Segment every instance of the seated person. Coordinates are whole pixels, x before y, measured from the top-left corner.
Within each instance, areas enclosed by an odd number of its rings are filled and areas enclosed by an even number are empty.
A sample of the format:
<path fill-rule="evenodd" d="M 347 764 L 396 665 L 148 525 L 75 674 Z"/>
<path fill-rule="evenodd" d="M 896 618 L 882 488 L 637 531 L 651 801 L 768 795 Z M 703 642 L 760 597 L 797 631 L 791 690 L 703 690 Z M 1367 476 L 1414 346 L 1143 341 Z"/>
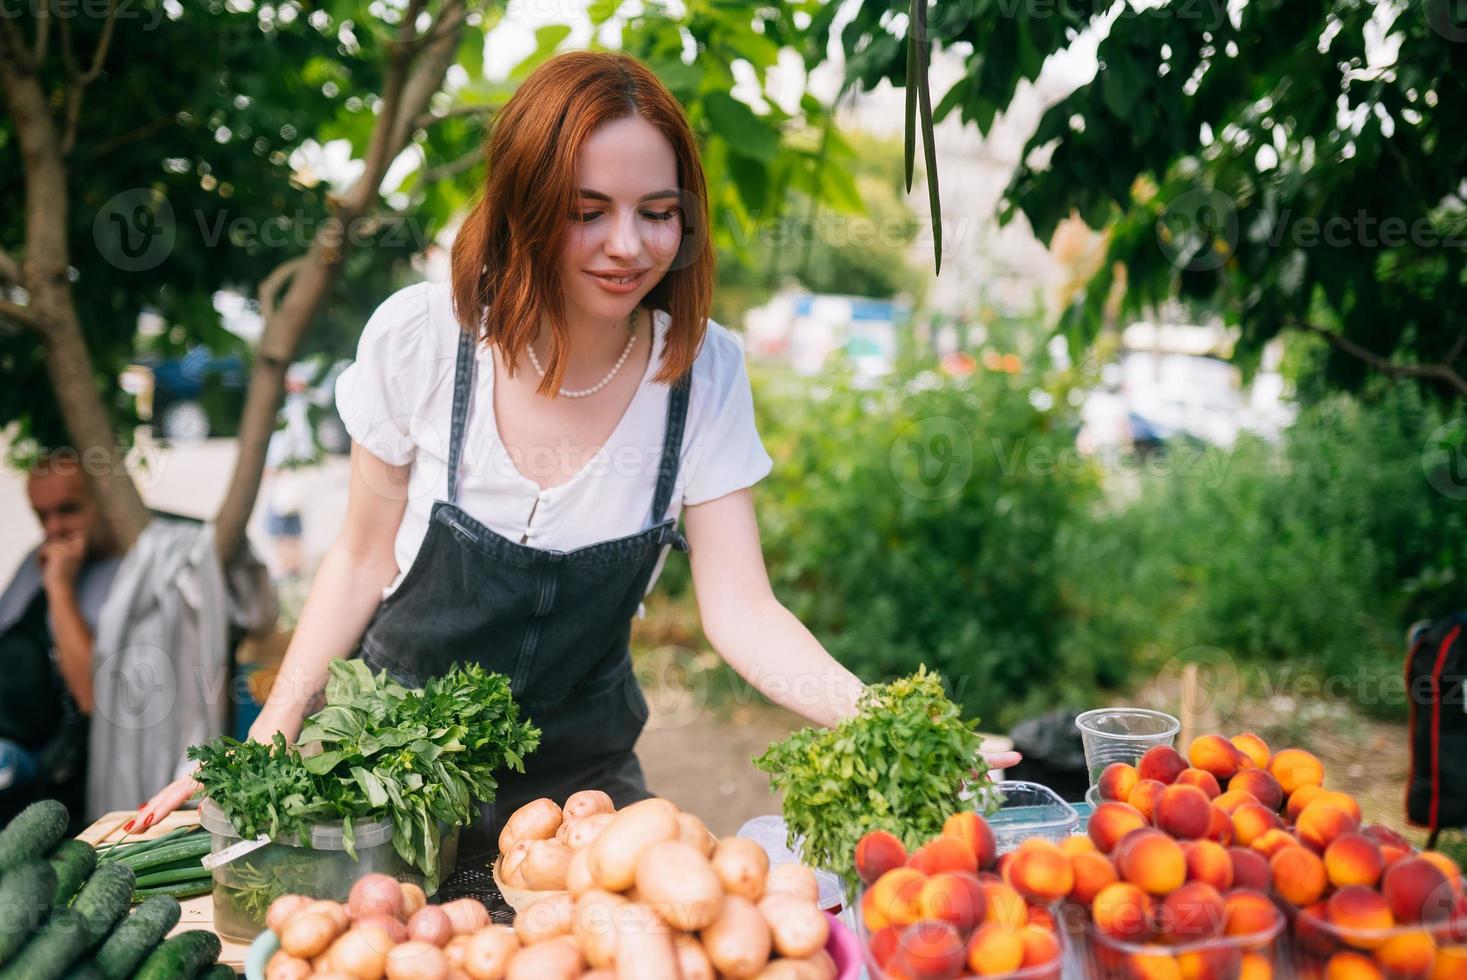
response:
<path fill-rule="evenodd" d="M 27 494 L 44 538 L 24 559 L 0 599 L 0 751 L 0 826 L 34 799 L 55 798 L 67 805 L 75 832 L 86 824 L 87 728 L 92 705 L 92 645 L 99 614 L 121 558 L 93 497 L 92 487 L 75 454 L 57 450 L 38 459 L 28 471 Z"/>

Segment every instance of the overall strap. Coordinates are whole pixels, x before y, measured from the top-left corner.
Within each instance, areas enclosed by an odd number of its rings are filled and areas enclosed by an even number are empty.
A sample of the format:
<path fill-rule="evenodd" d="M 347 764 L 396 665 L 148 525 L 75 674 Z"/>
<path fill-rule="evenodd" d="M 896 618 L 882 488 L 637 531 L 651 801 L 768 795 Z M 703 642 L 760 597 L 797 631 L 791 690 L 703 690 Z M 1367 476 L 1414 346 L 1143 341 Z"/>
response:
<path fill-rule="evenodd" d="M 654 523 L 662 522 L 667 515 L 678 473 L 690 391 L 691 367 L 672 387 L 669 394 L 666 431 L 659 468 L 658 480 L 655 489 L 652 516 Z"/>
<path fill-rule="evenodd" d="M 460 461 L 470 397 L 472 391 L 475 368 L 475 335 L 469 331 L 461 329 L 456 359 L 448 464 L 448 476 L 447 499 L 450 504 L 457 505 L 457 490 Z"/>

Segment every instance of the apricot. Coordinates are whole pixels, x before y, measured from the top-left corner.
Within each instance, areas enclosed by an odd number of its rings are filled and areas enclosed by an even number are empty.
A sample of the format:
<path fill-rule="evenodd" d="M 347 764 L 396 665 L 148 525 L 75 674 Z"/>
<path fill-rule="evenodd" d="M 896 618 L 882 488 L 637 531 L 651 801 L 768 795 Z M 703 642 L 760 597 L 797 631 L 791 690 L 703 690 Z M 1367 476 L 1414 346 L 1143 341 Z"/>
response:
<path fill-rule="evenodd" d="M 862 882 L 869 886 L 888 871 L 906 865 L 908 854 L 903 844 L 896 836 L 885 830 L 874 830 L 865 834 L 857 843 L 854 854 L 856 871 Z"/>
<path fill-rule="evenodd" d="M 1176 943 L 1196 942 L 1214 937 L 1223 931 L 1226 913 L 1223 897 L 1212 885 L 1194 881 L 1185 884 L 1167 896 L 1161 903 L 1157 926 L 1165 938 Z"/>
<path fill-rule="evenodd" d="M 1235 947 L 1217 946 L 1190 950 L 1178 953 L 1177 958 L 1180 973 L 1182 980 L 1235 980 L 1241 969 L 1241 951 Z"/>
<path fill-rule="evenodd" d="M 963 811 L 949 816 L 943 825 L 942 836 L 955 838 L 964 842 L 973 853 L 979 870 L 991 868 L 994 864 L 997 855 L 995 838 L 989 823 L 980 815 L 970 811 Z"/>
<path fill-rule="evenodd" d="M 1154 947 L 1155 951 L 1138 952 L 1132 953 L 1125 959 L 1125 976 L 1130 980 L 1182 980 L 1182 974 L 1177 960 L 1164 947 Z"/>
<path fill-rule="evenodd" d="M 1467 980 L 1467 946 L 1455 945 L 1441 947 L 1438 951 L 1428 980 Z"/>
<path fill-rule="evenodd" d="M 1098 794 L 1102 800 L 1126 802 L 1139 781 L 1139 776 L 1136 768 L 1128 763 L 1116 762 L 1106 767 L 1097 781 Z"/>
<path fill-rule="evenodd" d="M 1228 780 L 1241 768 L 1250 761 L 1246 755 L 1229 740 L 1220 735 L 1212 734 L 1204 734 L 1194 739 L 1188 750 L 1188 759 L 1193 767 L 1210 773 L 1218 780 Z"/>
<path fill-rule="evenodd" d="M 1250 768 L 1239 771 L 1228 783 L 1228 790 L 1249 793 L 1261 804 L 1276 812 L 1280 810 L 1285 800 L 1284 792 L 1277 779 L 1263 768 Z"/>
<path fill-rule="evenodd" d="M 1008 929 L 991 921 L 980 926 L 969 939 L 966 950 L 966 961 L 968 969 L 979 976 L 990 976 L 1011 973 L 1022 966 L 1025 953 L 1025 945 L 1019 928 Z"/>
<path fill-rule="evenodd" d="M 870 935 L 869 942 L 870 951 L 878 966 L 885 969 L 894 956 L 898 948 L 900 932 L 896 927 L 886 926 Z"/>
<path fill-rule="evenodd" d="M 1445 854 L 1438 851 L 1423 851 L 1419 857 L 1436 865 L 1446 878 L 1454 894 L 1460 896 L 1462 892 L 1462 873 L 1460 868 L 1454 860 Z"/>
<path fill-rule="evenodd" d="M 1274 974 L 1273 964 L 1270 958 L 1258 952 L 1250 951 L 1243 953 L 1239 965 L 1238 980 L 1273 980 Z"/>
<path fill-rule="evenodd" d="M 1107 800 L 1098 805 L 1092 813 L 1087 830 L 1088 835 L 1101 853 L 1109 854 L 1122 837 L 1132 831 L 1146 826 L 1147 822 L 1140 812 L 1127 804 Z"/>
<path fill-rule="evenodd" d="M 918 980 L 951 980 L 963 970 L 966 958 L 966 946 L 958 931 L 949 923 L 922 921 L 906 927 L 901 933 L 897 952 L 891 963 L 891 971 Z"/>
<path fill-rule="evenodd" d="M 1234 810 L 1231 816 L 1235 843 L 1249 847 L 1254 840 L 1270 829 L 1279 828 L 1282 824 L 1276 812 L 1258 803 L 1245 803 Z"/>
<path fill-rule="evenodd" d="M 1178 783 L 1167 787 L 1156 802 L 1154 820 L 1156 827 L 1175 837 L 1183 839 L 1197 839 L 1205 837 L 1212 820 L 1212 808 L 1209 796 L 1195 786 Z"/>
<path fill-rule="evenodd" d="M 1440 868 L 1424 856 L 1405 858 L 1385 870 L 1380 885 L 1380 890 L 1396 921 L 1403 923 L 1439 921 L 1446 917 L 1450 904 L 1442 908 L 1443 899 L 1450 896 L 1450 884 Z"/>
<path fill-rule="evenodd" d="M 1144 753 L 1136 765 L 1140 780 L 1154 779 L 1166 785 L 1171 785 L 1180 773 L 1188 767 L 1187 760 L 1171 746 L 1156 746 Z"/>
<path fill-rule="evenodd" d="M 1276 905 L 1264 892 L 1246 888 L 1235 888 L 1224 895 L 1224 933 L 1230 936 L 1252 936 L 1266 933 L 1275 928 L 1282 914 Z"/>
<path fill-rule="evenodd" d="M 1302 846 L 1292 845 L 1281 848 L 1269 861 L 1275 893 L 1300 908 L 1316 903 L 1324 893 L 1328 883 L 1323 861 L 1315 854 Z"/>
<path fill-rule="evenodd" d="M 1174 785 L 1191 785 L 1203 791 L 1211 801 L 1221 794 L 1221 786 L 1215 776 L 1204 770 L 1193 768 L 1189 768 L 1179 775 Z"/>
<path fill-rule="evenodd" d="M 981 881 L 985 896 L 985 921 L 1011 932 L 1017 930 L 1028 922 L 1028 911 L 1022 896 L 1009 885 L 996 881 Z"/>
<path fill-rule="evenodd" d="M 1409 842 L 1397 832 L 1380 825 L 1373 825 L 1363 829 L 1362 833 L 1378 843 L 1387 868 L 1402 859 L 1413 855 L 1413 849 Z"/>
<path fill-rule="evenodd" d="M 1267 858 L 1250 848 L 1230 847 L 1227 852 L 1232 860 L 1234 886 L 1265 892 L 1271 887 L 1271 874 Z"/>
<path fill-rule="evenodd" d="M 965 936 L 984 919 L 986 912 L 986 894 L 976 875 L 960 872 L 943 872 L 926 879 L 919 890 L 917 902 L 921 920 L 947 922 L 954 926 Z"/>
<path fill-rule="evenodd" d="M 1214 805 L 1211 809 L 1209 824 L 1205 838 L 1225 846 L 1229 845 L 1233 842 L 1234 833 L 1231 819 L 1227 813 Z"/>
<path fill-rule="evenodd" d="M 1299 846 L 1299 841 L 1287 831 L 1279 828 L 1269 830 L 1254 840 L 1250 847 L 1270 860 L 1278 851 L 1288 847 Z"/>
<path fill-rule="evenodd" d="M 1332 885 L 1340 888 L 1351 885 L 1375 886 L 1385 869 L 1385 861 L 1379 845 L 1372 839 L 1362 834 L 1345 834 L 1332 841 L 1325 850 L 1324 859 L 1327 873 Z"/>
<path fill-rule="evenodd" d="M 1325 790 L 1323 792 L 1312 797 L 1309 803 L 1322 802 L 1328 802 L 1347 813 L 1358 825 L 1363 822 L 1363 815 L 1361 807 L 1355 797 L 1347 793 Z"/>
<path fill-rule="evenodd" d="M 1340 806 L 1326 794 L 1322 794 L 1304 808 L 1296 821 L 1295 832 L 1301 842 L 1322 853 L 1332 841 L 1343 835 L 1358 833 L 1360 821 Z"/>
<path fill-rule="evenodd" d="M 1291 748 L 1280 751 L 1271 758 L 1268 767 L 1269 773 L 1275 777 L 1285 794 L 1291 794 L 1304 785 L 1322 786 L 1324 781 L 1324 768 L 1322 762 L 1313 754 L 1303 749 Z"/>
<path fill-rule="evenodd" d="M 1149 824 L 1154 818 L 1154 810 L 1156 802 L 1168 786 L 1155 779 L 1140 780 L 1132 792 L 1128 801 L 1131 806 L 1141 813 Z"/>
<path fill-rule="evenodd" d="M 1394 980 L 1424 980 L 1430 973 L 1437 951 L 1436 945 L 1425 932 L 1400 933 L 1384 940 L 1375 950 L 1375 958 L 1387 975 Z"/>
<path fill-rule="evenodd" d="M 1069 898 L 1083 905 L 1090 905 L 1097 894 L 1107 886 L 1119 880 L 1119 874 L 1110 859 L 1100 853 L 1092 851 L 1069 856 L 1073 877 L 1073 886 Z"/>
<path fill-rule="evenodd" d="M 1034 925 L 1030 925 L 1020 930 L 1020 937 L 1024 947 L 1023 968 L 1037 967 L 1050 963 L 1057 963 L 1061 955 L 1061 944 L 1052 929 Z"/>
<path fill-rule="evenodd" d="M 1370 957 L 1358 953 L 1346 951 L 1334 954 L 1326 964 L 1324 976 L 1325 980 L 1385 980 L 1381 970 Z"/>
<path fill-rule="evenodd" d="M 1260 804 L 1259 800 L 1250 793 L 1239 789 L 1234 789 L 1230 787 L 1213 800 L 1213 805 L 1222 810 L 1231 817 L 1238 808 L 1247 803 Z"/>
<path fill-rule="evenodd" d="M 911 867 L 894 868 L 882 875 L 870 889 L 866 891 L 862 900 L 862 915 L 868 931 L 873 933 L 888 925 L 903 926 L 913 924 L 921 918 L 921 911 L 918 901 L 926 876 Z"/>
<path fill-rule="evenodd" d="M 1229 741 L 1248 759 L 1252 766 L 1262 769 L 1266 769 L 1271 759 L 1271 751 L 1265 740 L 1253 733 L 1249 732 L 1233 736 Z"/>
<path fill-rule="evenodd" d="M 1093 924 L 1102 933 L 1118 940 L 1130 942 L 1141 941 L 1151 934 L 1149 922 L 1152 905 L 1151 899 L 1138 887 L 1128 882 L 1120 881 L 1106 887 L 1095 897 L 1091 911 Z"/>
<path fill-rule="evenodd" d="M 1330 922 L 1337 927 L 1342 938 L 1351 945 L 1363 949 L 1373 949 L 1383 941 L 1383 937 L 1371 934 L 1393 928 L 1395 924 L 1389 905 L 1381 894 L 1364 885 L 1349 885 L 1337 890 L 1326 903 L 1326 915 Z"/>
<path fill-rule="evenodd" d="M 1060 850 L 1068 856 L 1074 856 L 1081 853 L 1089 853 L 1098 854 L 1098 850 L 1093 842 L 1088 836 L 1073 834 L 1063 838 L 1058 843 Z"/>
<path fill-rule="evenodd" d="M 926 875 L 933 875 L 943 872 L 961 872 L 976 873 L 978 869 L 977 855 L 964 841 L 954 837 L 939 835 L 920 847 L 910 855 L 907 861 L 907 867 L 915 869 Z"/>
<path fill-rule="evenodd" d="M 1185 884 L 1187 869 L 1186 859 L 1179 843 L 1159 830 L 1146 830 L 1137 833 L 1134 839 L 1122 848 L 1117 860 L 1117 868 L 1122 879 L 1139 887 L 1152 896 L 1161 896 L 1169 894 Z"/>
<path fill-rule="evenodd" d="M 1026 847 L 1015 853 L 1010 872 L 1010 884 L 1029 900 L 1042 903 L 1056 901 L 1068 895 L 1074 884 L 1074 875 L 1068 858 L 1052 843 L 1036 839 L 1037 846 Z"/>
<path fill-rule="evenodd" d="M 1233 886 L 1234 872 L 1233 860 L 1224 846 L 1214 841 L 1204 840 L 1184 845 L 1188 880 L 1206 883 L 1221 892 L 1226 892 Z"/>
<path fill-rule="evenodd" d="M 1294 945 L 1299 949 L 1318 959 L 1326 959 L 1341 946 L 1332 927 L 1328 925 L 1326 904 L 1321 902 L 1300 910 L 1294 920 L 1292 932 Z"/>
<path fill-rule="evenodd" d="M 1291 794 L 1287 794 L 1284 812 L 1286 819 L 1291 822 L 1296 821 L 1298 816 L 1306 806 L 1325 791 L 1323 787 L 1318 785 L 1304 785 Z"/>

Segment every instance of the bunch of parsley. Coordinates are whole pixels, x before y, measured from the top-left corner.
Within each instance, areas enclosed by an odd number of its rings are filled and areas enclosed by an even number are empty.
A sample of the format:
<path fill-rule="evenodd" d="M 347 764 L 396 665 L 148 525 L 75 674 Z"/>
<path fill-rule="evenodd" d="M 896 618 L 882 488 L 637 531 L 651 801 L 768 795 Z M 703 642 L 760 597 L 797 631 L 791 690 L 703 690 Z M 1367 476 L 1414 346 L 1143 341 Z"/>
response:
<path fill-rule="evenodd" d="M 987 768 L 978 750 L 982 739 L 974 730 L 978 721 L 964 722 L 959 708 L 945 694 L 939 677 L 922 669 L 915 675 L 866 688 L 858 704 L 859 713 L 833 728 L 805 728 L 772 745 L 753 764 L 770 774 L 772 787 L 783 793 L 783 813 L 791 849 L 798 847 L 805 864 L 839 874 L 855 889 L 854 849 L 859 839 L 871 829 L 893 832 L 911 850 L 940 832 L 947 817 L 965 806 L 960 794 L 987 784 Z"/>
<path fill-rule="evenodd" d="M 319 744 L 320 752 L 305 756 L 277 733 L 272 745 L 221 738 L 189 749 L 189 757 L 201 763 L 196 778 L 242 836 L 309 842 L 311 824 L 341 821 L 347 851 L 354 857 L 353 822 L 392 819 L 395 851 L 408 863 L 422 870 L 433 888 L 438 884 L 439 822 L 453 827 L 469 824 L 477 814 L 475 801 L 493 801 L 498 784 L 492 773 L 503 766 L 522 772 L 524 756 L 538 747 L 540 732 L 527 720 L 521 721 L 507 678 L 476 665 L 460 666 L 428 681 L 422 690 L 408 689 L 372 671 L 358 659 L 332 661 L 324 708 L 306 719 L 298 741 L 303 745 Z"/>

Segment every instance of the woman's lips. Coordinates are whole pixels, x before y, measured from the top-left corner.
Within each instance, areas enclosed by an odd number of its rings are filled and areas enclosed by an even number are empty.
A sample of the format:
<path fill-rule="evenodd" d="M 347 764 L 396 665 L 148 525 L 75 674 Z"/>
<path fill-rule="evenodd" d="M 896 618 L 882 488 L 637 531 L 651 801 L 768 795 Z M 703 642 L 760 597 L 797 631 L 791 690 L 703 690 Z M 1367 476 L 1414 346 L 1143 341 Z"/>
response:
<path fill-rule="evenodd" d="M 626 278 L 605 276 L 590 272 L 586 272 L 602 289 L 615 294 L 624 294 L 632 292 L 639 288 L 647 273 L 645 270 Z"/>

